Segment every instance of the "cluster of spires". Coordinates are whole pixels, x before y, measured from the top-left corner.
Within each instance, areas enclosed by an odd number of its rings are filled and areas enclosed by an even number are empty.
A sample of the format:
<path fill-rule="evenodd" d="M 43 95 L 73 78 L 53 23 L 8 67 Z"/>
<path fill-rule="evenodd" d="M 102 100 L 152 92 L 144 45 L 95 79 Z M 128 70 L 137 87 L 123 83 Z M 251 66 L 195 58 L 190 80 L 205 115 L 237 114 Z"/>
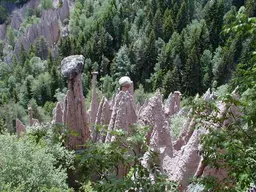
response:
<path fill-rule="evenodd" d="M 149 145 L 151 149 L 159 154 L 159 160 L 162 172 L 166 173 L 170 180 L 178 182 L 181 190 L 185 190 L 188 186 L 192 177 L 210 176 L 214 176 L 220 181 L 228 177 L 226 170 L 211 168 L 204 163 L 203 158 L 200 154 L 202 147 L 200 144 L 200 135 L 208 133 L 206 128 L 195 129 L 195 117 L 191 116 L 183 126 L 181 133 L 177 139 L 173 140 L 171 133 L 171 127 L 169 123 L 170 118 L 175 114 L 179 114 L 182 110 L 180 105 L 181 95 L 179 91 L 172 92 L 164 103 L 161 92 L 157 90 L 153 97 L 148 100 L 141 106 L 135 104 L 133 98 L 133 87 L 131 81 L 128 86 L 124 86 L 128 89 L 122 89 L 111 98 L 110 102 L 103 96 L 99 104 L 96 88 L 97 80 L 97 72 L 92 72 L 92 99 L 90 109 L 86 112 L 85 101 L 82 89 L 82 74 L 84 62 L 84 57 L 80 55 L 66 57 L 61 63 L 61 69 L 63 76 L 67 79 L 68 89 L 64 102 L 58 102 L 53 113 L 53 124 L 61 124 L 65 126 L 78 134 L 78 136 L 69 135 L 66 145 L 69 149 L 78 150 L 83 149 L 85 141 L 90 139 L 96 142 L 111 142 L 115 140 L 115 136 L 111 135 L 111 131 L 117 129 L 122 129 L 128 136 L 132 134 L 131 126 L 135 124 L 143 126 L 150 126 L 150 130 L 146 136 L 149 140 Z M 229 110 L 233 110 L 237 116 L 240 115 L 239 110 L 236 106 L 229 106 L 225 103 L 219 103 L 219 116 L 227 114 Z M 25 127 L 17 118 L 16 123 L 17 136 L 21 136 L 21 133 L 26 131 Z M 208 90 L 203 97 L 204 100 L 216 100 L 216 95 Z M 32 112 L 29 107 L 29 114 L 30 126 L 35 126 L 39 124 L 38 120 L 32 118 Z M 108 130 L 107 135 L 103 134 L 95 128 L 98 125 L 105 126 Z M 120 177 L 124 176 L 128 172 L 120 168 L 118 175 Z M 145 153 L 143 163 L 147 168 L 149 159 Z M 226 126 L 233 119 L 229 119 L 225 122 Z"/>

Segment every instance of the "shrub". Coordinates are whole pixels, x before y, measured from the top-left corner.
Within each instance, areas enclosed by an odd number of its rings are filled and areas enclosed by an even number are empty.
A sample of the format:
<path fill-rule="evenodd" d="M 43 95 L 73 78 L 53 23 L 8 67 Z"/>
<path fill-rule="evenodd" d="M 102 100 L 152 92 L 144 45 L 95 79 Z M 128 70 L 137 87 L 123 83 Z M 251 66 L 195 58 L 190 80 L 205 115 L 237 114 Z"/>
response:
<path fill-rule="evenodd" d="M 171 132 L 171 134 L 173 137 L 173 139 L 177 139 L 177 138 L 179 135 L 181 131 L 188 119 L 187 117 L 178 115 L 174 115 L 173 117 L 172 115 L 171 122 L 171 126 L 170 124 L 172 134 Z"/>
<path fill-rule="evenodd" d="M 35 191 L 68 191 L 68 187 L 66 183 L 67 175 L 65 168 L 61 165 L 58 165 L 59 160 L 57 160 L 57 156 L 63 157 L 61 153 L 68 153 L 65 149 L 58 144 L 52 145 L 48 145 L 45 141 L 41 140 L 38 144 L 32 139 L 28 137 L 19 139 L 14 135 L 4 134 L 6 135 L 0 135 L 0 191 L 26 191 L 30 192 Z"/>

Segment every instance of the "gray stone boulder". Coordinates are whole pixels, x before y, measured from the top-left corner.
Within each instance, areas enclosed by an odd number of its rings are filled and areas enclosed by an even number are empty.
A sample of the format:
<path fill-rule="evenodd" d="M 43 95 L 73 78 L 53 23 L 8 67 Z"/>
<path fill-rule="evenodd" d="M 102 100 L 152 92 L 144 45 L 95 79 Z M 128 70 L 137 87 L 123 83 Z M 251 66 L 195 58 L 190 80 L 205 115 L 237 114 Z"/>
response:
<path fill-rule="evenodd" d="M 61 72 L 64 77 L 69 79 L 70 80 L 76 77 L 77 75 L 82 73 L 83 72 L 84 64 L 84 59 L 85 59 L 83 55 L 75 55 L 64 58 L 61 62 Z"/>

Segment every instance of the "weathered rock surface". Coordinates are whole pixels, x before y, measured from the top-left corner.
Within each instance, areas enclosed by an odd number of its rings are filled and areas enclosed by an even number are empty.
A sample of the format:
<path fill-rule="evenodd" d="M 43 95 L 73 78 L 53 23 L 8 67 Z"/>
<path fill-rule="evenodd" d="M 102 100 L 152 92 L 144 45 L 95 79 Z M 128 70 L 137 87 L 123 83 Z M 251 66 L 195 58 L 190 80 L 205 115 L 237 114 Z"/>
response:
<path fill-rule="evenodd" d="M 18 39 L 17 38 L 17 42 L 15 46 L 15 54 L 19 53 L 21 49 L 21 45 L 23 44 L 25 49 L 28 50 L 30 49 L 30 45 L 38 38 L 41 36 L 45 37 L 50 47 L 55 48 L 55 45 L 59 39 L 60 31 L 59 21 L 63 21 L 64 19 L 69 17 L 70 13 L 68 0 L 63 0 L 63 5 L 56 9 L 43 10 L 40 21 L 38 24 L 34 24 L 26 29 L 23 35 Z M 11 23 L 12 23 L 15 28 L 18 28 L 21 23 L 21 15 L 23 15 L 24 10 L 22 9 L 18 13 L 13 15 L 14 18 Z M 26 5 L 29 7 L 38 6 L 38 5 L 38 0 L 33 4 Z"/>
<path fill-rule="evenodd" d="M 173 156 L 173 152 L 172 141 L 170 133 L 169 124 L 167 120 L 166 122 L 162 101 L 162 96 L 158 91 L 153 97 L 149 99 L 147 106 L 142 107 L 141 111 L 140 111 L 137 123 L 140 125 L 144 126 L 146 125 L 151 127 L 151 130 L 149 132 L 147 137 L 151 140 L 150 141 L 149 145 L 152 149 L 160 154 L 160 161 L 161 167 L 165 170 L 167 165 L 166 162 Z"/>
<path fill-rule="evenodd" d="M 180 111 L 180 105 L 181 93 L 179 91 L 175 91 L 172 95 L 172 93 L 170 93 L 165 103 L 165 105 L 164 110 L 167 117 L 170 117 Z"/>
<path fill-rule="evenodd" d="M 192 135 L 195 128 L 195 119 L 193 118 L 189 118 L 186 123 L 181 134 L 177 140 L 175 141 L 173 145 L 175 150 L 178 151 L 182 148 L 181 147 L 185 145 L 189 140 Z"/>
<path fill-rule="evenodd" d="M 27 132 L 26 131 L 25 125 L 18 119 L 16 119 L 16 131 L 18 135 L 19 138 L 22 134 L 23 133 Z"/>
<path fill-rule="evenodd" d="M 99 105 L 98 100 L 98 95 L 96 91 L 97 78 L 98 72 L 92 72 L 93 77 L 92 78 L 92 99 L 90 109 L 90 123 L 93 124 L 95 123 L 98 110 Z"/>
<path fill-rule="evenodd" d="M 63 122 L 63 113 L 64 115 L 63 110 L 64 106 L 63 102 L 57 102 L 55 109 L 53 111 L 53 124 L 62 124 Z"/>
<path fill-rule="evenodd" d="M 96 119 L 95 126 L 93 127 L 96 127 L 98 125 L 102 125 L 107 127 L 110 121 L 112 112 L 111 108 L 109 104 L 109 103 L 105 97 L 102 97 L 102 99 L 99 106 Z M 94 136 L 93 137 L 94 139 L 92 140 L 97 141 L 99 140 L 103 142 L 105 141 L 105 136 L 100 133 L 102 132 L 98 132 L 96 131 Z"/>
<path fill-rule="evenodd" d="M 68 80 L 72 80 L 73 79 L 78 75 L 82 73 L 84 66 L 84 56 L 82 55 L 72 55 L 74 56 L 70 56 L 63 59 L 61 63 L 61 71 L 62 75 L 66 78 L 68 78 Z"/>
<path fill-rule="evenodd" d="M 19 30 L 21 23 L 22 25 L 23 19 L 23 18 L 20 12 L 14 11 L 11 16 L 11 21 L 10 25 L 13 29 L 18 30 Z"/>
<path fill-rule="evenodd" d="M 68 137 L 68 142 L 67 144 L 69 148 L 74 149 L 79 149 L 83 148 L 82 146 L 85 142 L 90 136 L 90 131 L 87 122 L 85 102 L 85 99 L 83 95 L 82 86 L 82 76 L 81 78 L 84 62 L 84 57 L 81 55 L 76 55 L 74 56 L 70 56 L 62 60 L 61 65 L 61 72 L 63 76 L 67 78 L 68 86 L 68 91 L 65 99 L 64 106 L 64 116 L 63 120 L 68 129 L 78 134 L 78 136 L 71 134 Z"/>
<path fill-rule="evenodd" d="M 108 133 L 106 138 L 106 142 L 109 142 L 115 138 L 113 137 L 112 137 L 110 133 L 112 130 L 121 129 L 127 133 L 127 135 L 131 135 L 131 131 L 129 127 L 133 124 L 136 123 L 137 118 L 136 113 L 134 107 L 133 98 L 129 92 L 120 91 L 116 96 L 115 99 L 115 103 L 113 109 L 110 122 L 108 128 Z"/>
<path fill-rule="evenodd" d="M 200 137 L 203 133 L 203 131 L 201 130 L 195 130 L 192 135 L 187 144 L 181 148 L 181 150 L 177 152 L 175 158 L 171 159 L 167 164 L 170 166 L 166 166 L 166 170 L 168 175 L 170 179 L 178 182 L 180 186 L 180 189 L 183 190 L 188 186 L 190 179 L 194 176 L 196 172 L 201 159 L 201 158 L 198 152 L 199 150 L 199 143 Z"/>
<path fill-rule="evenodd" d="M 6 24 L 2 24 L 1 26 L 0 24 L 0 40 L 4 40 L 5 39 L 6 31 Z"/>

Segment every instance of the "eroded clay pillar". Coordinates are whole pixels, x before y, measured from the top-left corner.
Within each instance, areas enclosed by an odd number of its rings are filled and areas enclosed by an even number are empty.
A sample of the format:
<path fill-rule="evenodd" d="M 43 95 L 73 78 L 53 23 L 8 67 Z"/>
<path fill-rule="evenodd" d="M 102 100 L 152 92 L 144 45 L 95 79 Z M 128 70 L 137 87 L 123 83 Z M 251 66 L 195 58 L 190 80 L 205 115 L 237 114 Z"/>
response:
<path fill-rule="evenodd" d="M 64 58 L 61 63 L 61 72 L 63 76 L 67 79 L 68 87 L 68 91 L 65 99 L 64 106 L 64 110 L 63 121 L 65 125 L 70 133 L 68 136 L 67 146 L 72 149 L 76 150 L 78 149 L 82 149 L 85 142 L 90 136 L 90 131 L 87 122 L 86 114 L 85 99 L 83 95 L 82 84 L 82 74 L 84 66 L 84 56 L 80 55 L 75 55 Z"/>

